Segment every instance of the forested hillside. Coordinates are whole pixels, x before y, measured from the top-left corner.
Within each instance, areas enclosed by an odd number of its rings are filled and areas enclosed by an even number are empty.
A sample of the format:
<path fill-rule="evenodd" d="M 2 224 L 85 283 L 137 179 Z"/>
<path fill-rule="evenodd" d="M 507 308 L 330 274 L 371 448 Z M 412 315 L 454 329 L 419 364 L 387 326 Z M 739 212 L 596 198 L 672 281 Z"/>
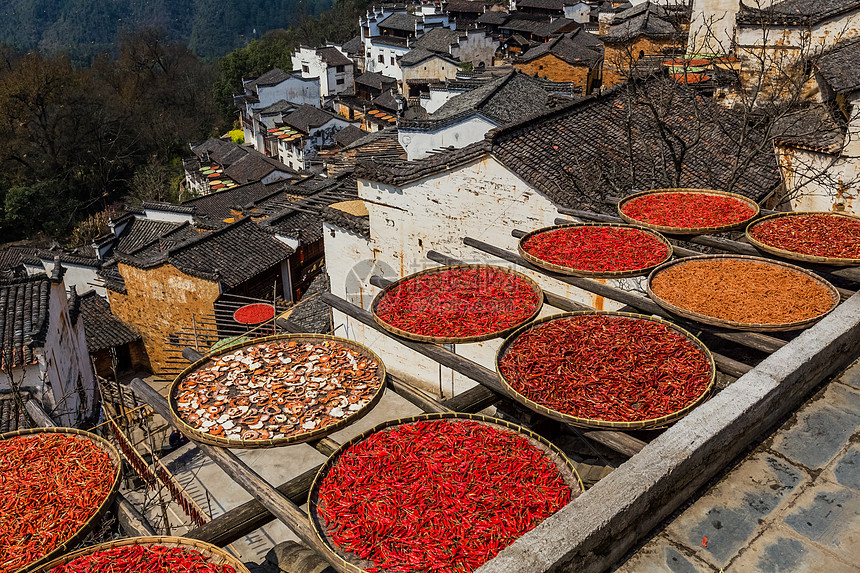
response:
<path fill-rule="evenodd" d="M 1 0 L 0 5 L 0 43 L 26 50 L 37 49 L 47 53 L 64 52 L 75 61 L 87 62 L 102 52 L 116 53 L 117 46 L 122 36 L 142 28 L 156 28 L 164 31 L 168 41 L 185 43 L 195 54 L 203 57 L 220 56 L 261 36 L 268 30 L 289 27 L 300 23 L 310 16 L 316 16 L 333 5 L 332 0 Z"/>

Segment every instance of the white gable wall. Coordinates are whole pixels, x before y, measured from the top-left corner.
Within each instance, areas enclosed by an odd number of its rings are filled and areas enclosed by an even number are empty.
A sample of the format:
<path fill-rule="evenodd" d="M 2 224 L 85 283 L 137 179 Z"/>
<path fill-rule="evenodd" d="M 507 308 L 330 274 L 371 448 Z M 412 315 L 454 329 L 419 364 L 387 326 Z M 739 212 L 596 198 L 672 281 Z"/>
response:
<path fill-rule="evenodd" d="M 408 160 L 413 160 L 428 157 L 431 151 L 451 146 L 459 149 L 476 142 L 483 140 L 486 133 L 498 125 L 479 115 L 475 115 L 456 123 L 434 130 L 422 130 L 402 128 L 398 131 L 399 144 L 407 151 Z"/>

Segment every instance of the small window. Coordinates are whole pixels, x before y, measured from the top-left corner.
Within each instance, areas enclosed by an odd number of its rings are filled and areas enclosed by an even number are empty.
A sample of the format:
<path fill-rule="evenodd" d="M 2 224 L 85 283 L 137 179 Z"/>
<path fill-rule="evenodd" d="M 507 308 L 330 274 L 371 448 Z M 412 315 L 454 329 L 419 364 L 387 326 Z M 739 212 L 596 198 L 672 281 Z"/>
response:
<path fill-rule="evenodd" d="M 543 65 L 539 65 L 539 70 L 543 70 Z"/>
<path fill-rule="evenodd" d="M 390 63 L 391 65 L 395 65 L 395 58 L 396 57 L 392 56 L 390 58 Z"/>
<path fill-rule="evenodd" d="M 338 79 L 336 81 L 337 86 L 338 85 L 343 85 L 344 83 L 344 79 L 342 78 Z"/>
<path fill-rule="evenodd" d="M 339 65 L 337 66 L 336 67 L 336 73 L 343 73 L 344 71 L 344 67 L 343 65 Z"/>
<path fill-rule="evenodd" d="M 384 63 L 384 55 L 382 54 L 381 53 L 378 57 L 378 62 L 380 63 Z"/>
<path fill-rule="evenodd" d="M 306 65 L 302 65 L 302 69 L 303 73 L 309 73 L 309 67 Z"/>

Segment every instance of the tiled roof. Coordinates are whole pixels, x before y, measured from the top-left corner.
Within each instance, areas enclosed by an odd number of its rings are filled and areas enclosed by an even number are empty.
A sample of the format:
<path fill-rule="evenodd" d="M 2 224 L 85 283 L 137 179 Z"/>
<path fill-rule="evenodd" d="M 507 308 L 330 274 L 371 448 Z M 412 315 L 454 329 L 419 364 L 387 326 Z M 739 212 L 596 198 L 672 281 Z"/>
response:
<path fill-rule="evenodd" d="M 414 48 L 422 48 L 434 52 L 449 54 L 451 46 L 459 44 L 461 36 L 465 38 L 465 33 L 463 32 L 446 28 L 436 28 L 429 31 L 412 44 Z"/>
<path fill-rule="evenodd" d="M 353 65 L 353 62 L 336 48 L 333 45 L 316 49 L 317 54 L 330 66 L 349 66 Z"/>
<path fill-rule="evenodd" d="M 509 30 L 526 34 L 532 34 L 540 37 L 547 38 L 559 33 L 565 27 L 576 24 L 573 20 L 569 20 L 565 18 L 558 18 L 551 22 L 547 22 L 544 17 L 521 14 L 516 14 L 499 27 L 504 30 Z"/>
<path fill-rule="evenodd" d="M 487 11 L 480 16 L 476 21 L 480 24 L 496 25 L 499 26 L 505 23 L 510 18 L 510 14 L 500 11 Z"/>
<path fill-rule="evenodd" d="M 291 77 L 292 75 L 278 68 L 273 68 L 260 76 L 243 85 L 246 90 L 256 91 L 257 88 L 261 86 L 273 86 L 278 84 Z"/>
<path fill-rule="evenodd" d="M 336 226 L 362 236 L 369 237 L 370 235 L 369 215 L 354 215 L 333 207 L 329 206 L 323 209 L 322 214 L 323 220 Z"/>
<path fill-rule="evenodd" d="M 565 2 L 562 0 L 517 0 L 517 9 L 529 8 L 551 10 L 564 11 Z"/>
<path fill-rule="evenodd" d="M 313 128 L 319 127 L 334 119 L 339 118 L 333 114 L 310 105 L 303 105 L 295 111 L 283 118 L 285 124 L 307 133 Z"/>
<path fill-rule="evenodd" d="M 451 63 L 456 63 L 448 54 L 428 50 L 423 48 L 414 48 L 400 58 L 400 62 L 401 66 L 413 66 L 421 63 L 430 58 L 438 58 L 447 60 Z"/>
<path fill-rule="evenodd" d="M 377 24 L 381 28 L 386 28 L 400 31 L 415 32 L 416 26 L 418 19 L 416 16 L 403 12 L 395 12 Z"/>
<path fill-rule="evenodd" d="M 773 126 L 774 138 L 777 143 L 789 146 L 824 152 L 836 153 L 841 149 L 845 140 L 846 126 L 836 121 L 831 109 L 822 104 L 814 104 L 804 109 L 780 118 Z"/>
<path fill-rule="evenodd" d="M 287 183 L 279 181 L 266 186 L 259 181 L 248 184 L 237 186 L 229 189 L 225 189 L 184 202 L 183 204 L 194 206 L 199 217 L 205 219 L 207 223 L 216 226 L 222 226 L 223 220 L 233 216 L 231 211 L 240 209 L 271 195 L 282 191 Z"/>
<path fill-rule="evenodd" d="M 367 135 L 367 132 L 355 126 L 351 125 L 335 134 L 334 139 L 339 146 L 346 146 Z"/>
<path fill-rule="evenodd" d="M 202 143 L 192 146 L 192 150 L 197 157 L 206 162 L 214 162 L 223 166 L 227 166 L 240 159 L 248 153 L 248 148 L 240 146 L 231 141 L 227 141 L 215 138 L 212 138 Z"/>
<path fill-rule="evenodd" d="M 147 209 L 193 215 L 195 212 L 193 207 L 182 205 L 177 205 L 166 202 L 144 201 L 142 205 L 145 210 Z"/>
<path fill-rule="evenodd" d="M 605 43 L 617 43 L 626 42 L 641 36 L 658 39 L 667 39 L 675 37 L 681 34 L 681 29 L 676 25 L 660 16 L 660 11 L 648 3 L 647 9 L 638 14 L 612 26 L 602 38 Z"/>
<path fill-rule="evenodd" d="M 552 54 L 570 65 L 582 65 L 592 68 L 598 64 L 603 58 L 602 50 L 599 52 L 580 43 L 564 34 L 553 40 L 538 45 L 532 48 L 522 56 L 521 61 L 526 62 L 539 58 L 548 54 Z"/>
<path fill-rule="evenodd" d="M 360 36 L 356 36 L 342 45 L 343 51 L 349 54 L 363 55 L 363 46 L 362 41 Z"/>
<path fill-rule="evenodd" d="M 814 61 L 819 73 L 833 90 L 842 94 L 860 89 L 860 38 L 853 39 L 841 42 L 825 52 Z"/>
<path fill-rule="evenodd" d="M 345 152 L 355 150 L 356 158 L 365 158 L 380 157 L 394 158 L 405 157 L 405 151 L 399 142 L 398 136 L 398 132 L 396 128 L 388 128 L 369 134 L 343 148 Z"/>
<path fill-rule="evenodd" d="M 112 258 L 104 263 L 101 268 L 97 270 L 97 275 L 103 280 L 105 288 L 112 291 L 124 294 L 127 292 L 123 277 L 119 272 L 116 258 Z"/>
<path fill-rule="evenodd" d="M 298 105 L 286 100 L 280 100 L 264 108 L 254 109 L 254 113 L 259 115 L 278 114 L 290 111 L 296 109 Z"/>
<path fill-rule="evenodd" d="M 32 258 L 36 254 L 39 249 L 35 247 L 12 246 L 0 251 L 0 271 L 12 269 L 22 264 L 24 260 Z"/>
<path fill-rule="evenodd" d="M 117 347 L 141 339 L 140 335 L 129 326 L 111 312 L 110 303 L 105 299 L 92 290 L 79 295 L 80 315 L 83 320 L 88 350 L 92 352 L 113 347 Z"/>
<path fill-rule="evenodd" d="M 249 148 L 249 152 L 243 157 L 228 166 L 224 166 L 223 175 L 231 179 L 241 185 L 260 180 L 264 178 L 273 172 L 278 171 L 291 174 L 296 172 L 274 158 L 266 156 L 255 150 Z"/>
<path fill-rule="evenodd" d="M 36 360 L 33 351 L 34 346 L 40 346 L 44 341 L 48 320 L 48 307 L 50 288 L 50 281 L 46 275 L 34 275 L 30 277 L 15 279 L 0 279 L 0 353 L 0 363 L 5 362 L 9 356 L 13 366 L 32 363 Z"/>
<path fill-rule="evenodd" d="M 668 110 L 665 122 L 674 134 L 691 146 L 685 156 L 679 182 L 674 181 L 669 162 L 671 151 L 656 131 L 650 109 L 642 98 L 628 109 L 626 92 L 619 88 L 489 132 L 485 140 L 463 148 L 436 154 L 426 159 L 410 162 L 380 161 L 360 163 L 356 176 L 396 185 L 404 185 L 479 159 L 490 153 L 512 171 L 548 196 L 556 205 L 604 210 L 601 194 L 608 189 L 654 188 L 675 186 L 688 187 L 725 188 L 740 156 L 749 159 L 749 165 L 729 190 L 759 200 L 780 184 L 781 178 L 772 150 L 767 146 L 759 146 L 754 132 L 741 148 L 729 134 L 739 128 L 740 119 L 737 114 L 694 92 L 682 93 L 675 86 L 667 87 L 661 82 L 643 83 L 639 87 L 653 100 L 672 96 L 674 100 L 664 108 Z M 720 120 L 699 124 L 693 119 L 696 115 Z M 635 136 L 628 148 L 627 126 Z M 662 90 L 674 90 L 668 95 Z M 692 145 L 698 135 L 702 138 Z"/>
<path fill-rule="evenodd" d="M 356 78 L 355 79 L 355 83 L 375 88 L 381 90 L 388 86 L 396 86 L 397 80 L 383 75 L 383 74 L 376 72 L 365 72 Z"/>
<path fill-rule="evenodd" d="M 143 218 L 132 218 L 125 227 L 114 245 L 114 250 L 124 253 L 132 253 L 162 236 L 166 233 L 179 227 L 181 223 L 168 222 L 151 220 Z"/>
<path fill-rule="evenodd" d="M 373 99 L 373 104 L 377 106 L 396 113 L 399 109 L 399 102 L 398 97 L 389 91 L 382 94 Z"/>
<path fill-rule="evenodd" d="M 485 8 L 484 2 L 471 0 L 450 0 L 447 5 L 447 12 L 456 12 L 475 13 L 480 14 L 484 12 Z"/>
<path fill-rule="evenodd" d="M 786 0 L 763 8 L 747 6 L 742 0 L 740 4 L 740 9 L 736 18 L 738 24 L 774 24 L 806 26 L 819 23 L 844 13 L 860 9 L 860 0 Z"/>
<path fill-rule="evenodd" d="M 330 292 L 329 278 L 324 267 L 310 284 L 307 291 L 303 294 L 302 298 L 290 312 L 287 319 L 301 327 L 303 332 L 323 334 L 330 333 L 332 321 L 331 306 L 324 302 L 318 295 L 323 292 Z"/>

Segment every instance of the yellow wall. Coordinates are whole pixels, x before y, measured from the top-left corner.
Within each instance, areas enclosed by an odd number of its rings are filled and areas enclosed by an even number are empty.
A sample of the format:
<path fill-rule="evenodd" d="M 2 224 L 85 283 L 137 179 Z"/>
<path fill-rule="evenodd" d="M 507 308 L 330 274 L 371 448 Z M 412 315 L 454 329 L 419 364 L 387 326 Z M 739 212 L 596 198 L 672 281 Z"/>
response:
<path fill-rule="evenodd" d="M 549 80 L 559 82 L 571 82 L 582 89 L 581 94 L 587 94 L 591 91 L 593 83 L 599 72 L 597 68 L 592 72 L 587 65 L 572 65 L 552 54 L 547 54 L 527 62 L 514 63 L 515 69 L 532 76 L 536 74 Z"/>
<path fill-rule="evenodd" d="M 674 42 L 653 40 L 645 37 L 639 37 L 630 42 L 619 44 L 605 44 L 605 49 L 603 67 L 603 86 L 608 88 L 627 79 L 628 72 L 632 66 L 639 58 L 641 52 L 645 55 L 655 55 L 662 54 L 664 46 L 671 46 Z M 673 58 L 667 56 L 667 60 Z"/>

